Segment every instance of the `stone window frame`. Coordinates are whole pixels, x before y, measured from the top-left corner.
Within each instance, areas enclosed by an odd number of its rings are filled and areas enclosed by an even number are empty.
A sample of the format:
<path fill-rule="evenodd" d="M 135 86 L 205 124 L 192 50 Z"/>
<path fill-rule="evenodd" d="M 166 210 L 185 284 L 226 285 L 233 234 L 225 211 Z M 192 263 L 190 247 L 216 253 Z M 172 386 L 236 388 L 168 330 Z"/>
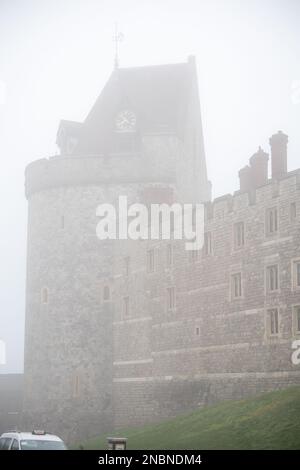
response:
<path fill-rule="evenodd" d="M 293 336 L 300 336 L 300 303 L 292 305 L 292 332 Z M 299 314 L 299 319 L 298 317 Z"/>
<path fill-rule="evenodd" d="M 239 300 L 244 298 L 244 297 L 243 275 L 241 269 L 240 271 L 235 271 L 230 273 L 230 300 L 232 301 Z M 235 282 L 236 276 L 240 276 L 240 295 L 236 296 L 235 293 L 235 289 L 236 287 Z"/>
<path fill-rule="evenodd" d="M 281 316 L 280 310 L 279 306 L 270 306 L 265 309 L 265 333 L 266 339 L 276 339 L 280 338 L 281 334 L 280 326 Z M 273 313 L 276 312 L 277 314 L 277 331 L 276 333 L 272 333 L 271 329 L 272 325 L 271 317 L 271 313 Z"/>
<path fill-rule="evenodd" d="M 268 237 L 276 236 L 278 234 L 279 230 L 279 210 L 277 205 L 270 207 L 266 208 L 265 213 L 265 236 Z M 271 214 L 276 215 L 276 216 L 271 224 L 271 222 L 270 218 Z M 272 225 L 275 224 L 275 228 L 271 230 L 271 226 Z"/>
<path fill-rule="evenodd" d="M 47 305 L 49 302 L 49 288 L 47 286 L 43 286 L 41 289 L 41 304 L 43 305 Z"/>
<path fill-rule="evenodd" d="M 300 284 L 298 284 L 297 280 L 298 274 L 297 276 L 297 271 L 294 266 L 300 264 L 300 258 L 293 258 L 291 261 L 291 278 L 292 290 L 295 291 L 300 291 Z M 300 279 L 299 280 L 300 282 Z"/>
<path fill-rule="evenodd" d="M 174 286 L 168 286 L 166 290 L 166 303 L 167 311 L 175 311 L 177 306 L 177 298 L 176 287 Z"/>
<path fill-rule="evenodd" d="M 265 266 L 265 294 L 275 294 L 279 292 L 280 292 L 280 274 L 279 263 L 275 263 L 269 264 Z M 277 269 L 277 286 L 275 289 L 271 289 L 271 278 L 269 277 L 269 273 L 271 273 L 271 268 L 273 268 L 276 267 Z"/>
<path fill-rule="evenodd" d="M 238 221 L 233 223 L 233 247 L 235 251 L 238 250 L 243 249 L 245 245 L 245 222 L 243 221 Z M 236 229 L 241 226 L 243 227 L 242 232 L 242 243 L 240 244 L 237 243 L 238 239 L 238 230 Z"/>

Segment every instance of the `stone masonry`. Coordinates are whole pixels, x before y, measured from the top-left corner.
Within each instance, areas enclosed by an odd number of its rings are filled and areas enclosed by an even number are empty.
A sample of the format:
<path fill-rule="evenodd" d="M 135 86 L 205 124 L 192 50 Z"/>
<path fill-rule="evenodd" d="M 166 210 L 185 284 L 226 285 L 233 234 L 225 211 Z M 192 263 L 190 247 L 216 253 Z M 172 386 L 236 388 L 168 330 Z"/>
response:
<path fill-rule="evenodd" d="M 287 172 L 287 137 L 280 132 L 271 138 L 272 176 L 268 178 L 268 155 L 260 149 L 240 172 L 240 191 L 211 201 L 209 182 L 207 178 L 195 61 L 191 56 L 187 63 L 115 70 L 84 123 L 62 121 L 57 136 L 60 155 L 35 161 L 26 168 L 26 195 L 29 203 L 23 427 L 44 427 L 71 442 L 120 427 L 149 423 L 222 400 L 241 398 L 265 391 L 300 383 L 300 368 L 291 362 L 293 340 L 300 336 L 300 171 Z M 102 202 L 116 204 L 120 195 L 126 195 L 130 202 L 201 202 L 205 203 L 205 246 L 198 252 L 187 252 L 181 240 L 100 241 L 96 236 L 96 208 Z M 133 122 L 131 129 L 118 128 L 116 123 L 124 123 L 124 109 Z"/>

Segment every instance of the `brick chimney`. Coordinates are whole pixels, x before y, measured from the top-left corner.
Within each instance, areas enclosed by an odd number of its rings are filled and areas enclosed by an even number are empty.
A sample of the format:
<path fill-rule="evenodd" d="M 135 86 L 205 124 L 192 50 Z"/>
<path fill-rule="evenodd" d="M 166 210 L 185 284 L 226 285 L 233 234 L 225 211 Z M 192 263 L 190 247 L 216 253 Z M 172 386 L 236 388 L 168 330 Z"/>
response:
<path fill-rule="evenodd" d="M 269 140 L 271 148 L 272 173 L 272 178 L 279 178 L 287 173 L 287 150 L 288 136 L 283 133 L 282 131 L 278 131 L 278 133 L 273 135 Z"/>
<path fill-rule="evenodd" d="M 263 151 L 261 147 L 259 147 L 258 151 L 250 158 L 251 180 L 253 188 L 257 188 L 267 183 L 268 177 L 268 165 L 269 155 Z"/>
<path fill-rule="evenodd" d="M 248 165 L 244 167 L 239 171 L 240 185 L 240 191 L 247 191 L 251 190 L 252 186 L 252 178 L 251 169 Z"/>

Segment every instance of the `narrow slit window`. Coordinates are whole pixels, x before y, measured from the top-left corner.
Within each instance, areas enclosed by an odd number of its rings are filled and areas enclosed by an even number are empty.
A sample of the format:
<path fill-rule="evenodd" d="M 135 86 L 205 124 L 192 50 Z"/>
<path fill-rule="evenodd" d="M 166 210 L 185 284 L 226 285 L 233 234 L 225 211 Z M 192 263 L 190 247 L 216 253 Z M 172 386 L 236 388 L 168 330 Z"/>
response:
<path fill-rule="evenodd" d="M 129 276 L 130 272 L 130 257 L 128 256 L 124 258 L 124 263 L 125 275 L 128 276 Z"/>
<path fill-rule="evenodd" d="M 279 332 L 279 318 L 278 309 L 276 308 L 272 309 L 269 309 L 267 313 L 268 313 L 268 319 L 267 317 L 268 323 L 268 332 L 269 336 L 277 336 Z"/>
<path fill-rule="evenodd" d="M 49 292 L 47 287 L 43 287 L 41 293 L 41 300 L 42 304 L 48 304 L 49 298 Z"/>
<path fill-rule="evenodd" d="M 155 254 L 154 249 L 151 249 L 147 251 L 147 270 L 149 273 L 154 272 L 155 266 Z"/>
<path fill-rule="evenodd" d="M 266 234 L 269 235 L 275 234 L 278 230 L 278 212 L 276 207 L 272 207 L 274 208 L 267 209 L 266 214 Z"/>
<path fill-rule="evenodd" d="M 242 278 L 241 273 L 236 273 L 231 276 L 231 295 L 232 299 L 236 299 L 241 297 L 242 295 Z"/>
<path fill-rule="evenodd" d="M 273 266 L 268 266 L 267 269 L 266 273 L 267 277 L 266 282 L 267 280 L 267 291 L 270 292 L 277 291 L 279 287 L 278 268 L 278 266 L 276 265 L 271 265 Z"/>
<path fill-rule="evenodd" d="M 169 310 L 171 310 L 175 309 L 176 305 L 176 297 L 175 288 L 173 287 L 171 287 L 167 289 L 167 305 Z"/>
<path fill-rule="evenodd" d="M 235 250 L 244 246 L 244 224 L 243 222 L 239 222 L 234 225 L 234 244 Z"/>
<path fill-rule="evenodd" d="M 168 266 L 172 266 L 173 264 L 173 247 L 171 243 L 167 245 L 167 264 Z"/>
<path fill-rule="evenodd" d="M 129 310 L 130 306 L 129 301 L 129 296 L 127 296 L 123 298 L 123 313 L 124 317 L 128 317 L 129 315 Z"/>
<path fill-rule="evenodd" d="M 103 289 L 103 300 L 106 301 L 110 300 L 110 287 L 107 285 L 105 285 Z"/>

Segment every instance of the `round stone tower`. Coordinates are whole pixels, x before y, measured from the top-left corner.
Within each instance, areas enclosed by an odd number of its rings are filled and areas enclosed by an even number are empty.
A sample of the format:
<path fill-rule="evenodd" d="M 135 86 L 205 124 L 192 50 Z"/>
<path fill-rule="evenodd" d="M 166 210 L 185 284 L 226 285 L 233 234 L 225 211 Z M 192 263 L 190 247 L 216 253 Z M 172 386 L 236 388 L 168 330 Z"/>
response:
<path fill-rule="evenodd" d="M 113 426 L 114 406 L 112 386 L 114 375 L 113 369 L 114 353 L 113 327 L 114 315 L 113 292 L 114 264 L 120 245 L 113 241 L 100 241 L 96 235 L 97 218 L 95 209 L 102 203 L 116 204 L 119 195 L 127 195 L 129 202 L 142 201 L 146 191 L 167 188 L 173 192 L 178 201 L 196 201 L 209 199 L 209 184 L 207 180 L 198 100 L 195 88 L 196 78 L 193 60 L 185 64 L 115 70 L 85 122 L 81 124 L 63 120 L 59 129 L 57 142 L 61 150 L 61 155 L 33 162 L 26 169 L 26 196 L 28 200 L 28 251 L 26 305 L 25 376 L 23 427 L 45 427 L 49 432 L 58 433 L 70 443 L 78 439 L 111 430 Z"/>

